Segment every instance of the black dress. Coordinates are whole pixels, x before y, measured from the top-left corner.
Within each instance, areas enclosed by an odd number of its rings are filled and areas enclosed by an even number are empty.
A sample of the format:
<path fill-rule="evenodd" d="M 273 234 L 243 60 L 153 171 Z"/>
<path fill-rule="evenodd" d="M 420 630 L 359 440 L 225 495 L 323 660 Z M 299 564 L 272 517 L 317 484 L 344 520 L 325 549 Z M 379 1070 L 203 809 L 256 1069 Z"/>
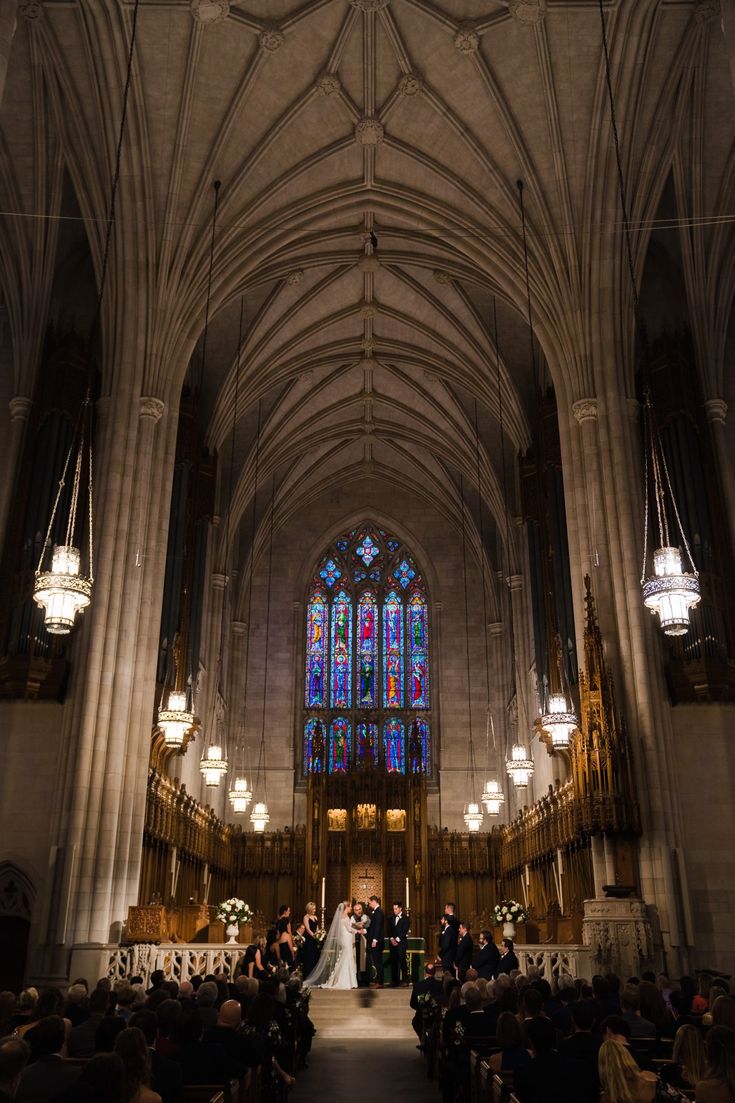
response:
<path fill-rule="evenodd" d="M 318 926 L 318 921 L 316 917 L 307 917 L 306 927 L 304 933 L 304 944 L 302 948 L 302 974 L 305 979 L 312 972 L 318 961 L 320 954 L 320 949 L 315 937 Z"/>
<path fill-rule="evenodd" d="M 277 920 L 277 928 L 279 939 L 279 951 L 281 964 L 291 969 L 294 963 L 291 949 L 287 941 L 280 941 L 280 936 L 285 932 L 290 930 L 290 918 L 283 917 Z"/>

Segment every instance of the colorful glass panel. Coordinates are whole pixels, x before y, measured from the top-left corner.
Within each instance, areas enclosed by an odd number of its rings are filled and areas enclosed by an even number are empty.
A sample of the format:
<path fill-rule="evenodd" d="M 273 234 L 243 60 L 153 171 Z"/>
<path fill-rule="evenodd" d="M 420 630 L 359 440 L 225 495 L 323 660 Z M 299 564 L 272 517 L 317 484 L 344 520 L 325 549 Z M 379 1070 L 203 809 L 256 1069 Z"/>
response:
<path fill-rule="evenodd" d="M 358 604 L 357 637 L 358 662 L 356 708 L 373 708 L 377 706 L 378 636 L 378 623 L 377 604 L 374 594 L 368 591 L 362 595 Z"/>
<path fill-rule="evenodd" d="M 378 735 L 378 729 L 375 723 L 362 722 L 357 725 L 356 732 L 356 762 L 358 766 L 367 768 L 377 765 Z"/>
<path fill-rule="evenodd" d="M 403 708 L 404 692 L 403 608 L 400 597 L 395 591 L 391 591 L 386 598 L 383 610 L 383 707 L 388 708 Z"/>
<path fill-rule="evenodd" d="M 414 773 L 429 773 L 431 769 L 430 750 L 430 731 L 428 722 L 424 718 L 415 717 L 408 727 L 407 750 L 407 756 L 409 772 Z"/>
<path fill-rule="evenodd" d="M 356 549 L 356 553 L 363 561 L 366 567 L 370 568 L 372 562 L 379 554 L 379 550 L 368 533 Z"/>
<path fill-rule="evenodd" d="M 409 691 L 408 707 L 416 709 L 429 708 L 428 633 L 428 613 L 426 601 L 420 594 L 414 593 L 409 601 L 407 611 L 407 632 L 410 658 Z"/>
<path fill-rule="evenodd" d="M 329 558 L 325 563 L 319 573 L 321 577 L 330 589 L 341 576 L 342 572 L 333 559 Z"/>
<path fill-rule="evenodd" d="M 334 596 L 331 609 L 331 706 L 335 708 L 350 708 L 352 703 L 352 610 L 350 597 L 343 589 Z"/>
<path fill-rule="evenodd" d="M 410 563 L 405 558 L 396 569 L 394 573 L 397 580 L 405 590 L 406 588 L 415 576 L 415 571 Z"/>
<path fill-rule="evenodd" d="M 321 719 L 312 717 L 305 723 L 304 738 L 304 774 L 314 774 L 326 772 L 326 749 L 325 726 Z"/>
<path fill-rule="evenodd" d="M 401 720 L 394 719 L 386 722 L 383 729 L 383 736 L 385 768 L 388 773 L 405 773 L 404 725 Z"/>
<path fill-rule="evenodd" d="M 330 774 L 347 772 L 350 764 L 350 725 L 347 719 L 341 717 L 332 721 L 330 729 L 328 769 Z"/>
<path fill-rule="evenodd" d="M 316 591 L 312 596 L 307 609 L 307 648 L 305 702 L 307 708 L 318 708 L 325 707 L 327 703 L 326 678 L 327 636 L 327 605 L 324 595 Z"/>

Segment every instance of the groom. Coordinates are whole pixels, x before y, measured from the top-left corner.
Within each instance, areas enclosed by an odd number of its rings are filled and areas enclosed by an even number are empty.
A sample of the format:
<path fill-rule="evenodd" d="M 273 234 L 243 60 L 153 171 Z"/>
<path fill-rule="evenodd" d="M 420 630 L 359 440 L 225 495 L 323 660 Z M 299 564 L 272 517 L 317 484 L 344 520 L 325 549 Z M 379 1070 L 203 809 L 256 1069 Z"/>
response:
<path fill-rule="evenodd" d="M 374 895 L 369 898 L 368 903 L 371 909 L 370 922 L 367 936 L 369 947 L 370 959 L 375 972 L 375 980 L 369 987 L 374 988 L 382 988 L 384 982 L 383 959 L 385 923 L 380 898 Z"/>

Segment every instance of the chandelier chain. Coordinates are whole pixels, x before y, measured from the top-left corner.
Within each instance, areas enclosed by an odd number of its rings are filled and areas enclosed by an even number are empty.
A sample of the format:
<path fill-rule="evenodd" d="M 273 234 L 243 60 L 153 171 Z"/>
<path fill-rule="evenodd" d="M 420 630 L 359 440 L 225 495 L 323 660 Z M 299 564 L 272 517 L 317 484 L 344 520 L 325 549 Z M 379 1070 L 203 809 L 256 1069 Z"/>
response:
<path fill-rule="evenodd" d="M 271 605 L 274 519 L 276 490 L 276 474 L 274 469 L 272 477 L 269 536 L 266 608 L 266 633 L 264 651 L 264 675 L 261 722 L 261 739 L 259 759 L 259 772 L 262 760 L 263 770 L 263 789 L 264 797 L 267 804 L 267 773 L 265 769 L 265 727 L 269 662 L 270 615 Z"/>
<path fill-rule="evenodd" d="M 464 477 L 460 471 L 461 525 L 465 622 L 466 664 L 467 687 L 468 697 L 468 724 L 469 732 L 468 755 L 468 766 L 471 800 L 475 800 L 475 780 L 473 770 L 473 762 L 472 697 L 470 677 L 469 611 L 469 603 L 467 569 L 466 527 L 465 511 L 466 507 L 464 491 Z"/>
<path fill-rule="evenodd" d="M 250 557 L 248 577 L 247 618 L 246 645 L 244 666 L 245 670 L 243 718 L 246 716 L 248 693 L 249 654 L 250 650 L 253 571 L 255 551 L 255 538 L 260 446 L 262 406 L 262 398 L 258 398 L 257 421 L 255 445 L 254 480 L 250 529 Z"/>

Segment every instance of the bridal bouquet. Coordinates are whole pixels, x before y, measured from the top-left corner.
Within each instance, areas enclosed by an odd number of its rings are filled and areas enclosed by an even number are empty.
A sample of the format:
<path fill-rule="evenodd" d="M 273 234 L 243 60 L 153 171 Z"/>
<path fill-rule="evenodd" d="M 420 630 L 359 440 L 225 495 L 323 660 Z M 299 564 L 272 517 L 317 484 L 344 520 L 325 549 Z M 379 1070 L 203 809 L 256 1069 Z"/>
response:
<path fill-rule="evenodd" d="M 511 900 L 509 901 L 503 901 L 495 906 L 494 910 L 495 920 L 497 924 L 510 923 L 524 923 L 527 919 L 527 913 L 523 905 Z"/>
<path fill-rule="evenodd" d="M 224 924 L 231 924 L 250 923 L 253 918 L 253 910 L 242 900 L 234 897 L 219 904 L 217 910 L 216 919 Z"/>
<path fill-rule="evenodd" d="M 314 937 L 317 943 L 321 946 L 326 939 L 327 931 L 323 928 L 319 928 L 316 932 Z"/>

